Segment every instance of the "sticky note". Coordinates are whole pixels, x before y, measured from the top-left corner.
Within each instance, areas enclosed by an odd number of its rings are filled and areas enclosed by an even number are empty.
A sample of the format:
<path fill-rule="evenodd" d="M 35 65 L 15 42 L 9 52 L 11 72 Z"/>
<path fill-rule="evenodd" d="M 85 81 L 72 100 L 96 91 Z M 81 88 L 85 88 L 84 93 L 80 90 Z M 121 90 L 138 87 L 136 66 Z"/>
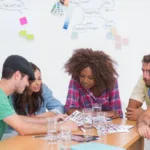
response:
<path fill-rule="evenodd" d="M 121 43 L 121 36 L 117 34 L 116 36 L 115 34 L 115 42 L 117 43 Z"/>
<path fill-rule="evenodd" d="M 121 43 L 115 43 L 115 48 L 119 50 L 120 49 L 122 49 L 122 47 Z"/>
<path fill-rule="evenodd" d="M 25 17 L 21 18 L 20 19 L 20 24 L 23 25 L 28 24 L 27 18 Z"/>
<path fill-rule="evenodd" d="M 24 37 L 24 36 L 28 35 L 27 34 L 26 30 L 21 30 L 19 33 L 19 35 Z"/>
<path fill-rule="evenodd" d="M 27 40 L 34 40 L 34 35 L 32 34 L 28 34 L 27 36 Z"/>
<path fill-rule="evenodd" d="M 122 44 L 126 46 L 129 44 L 129 40 L 127 38 L 123 38 L 122 40 Z"/>
<path fill-rule="evenodd" d="M 72 32 L 71 37 L 73 39 L 77 39 L 78 37 L 78 32 Z"/>
<path fill-rule="evenodd" d="M 113 40 L 114 38 L 114 37 L 111 32 L 108 32 L 106 35 L 107 39 L 109 40 Z"/>
<path fill-rule="evenodd" d="M 117 32 L 116 28 L 111 28 L 111 31 L 112 35 L 116 35 L 117 33 Z"/>

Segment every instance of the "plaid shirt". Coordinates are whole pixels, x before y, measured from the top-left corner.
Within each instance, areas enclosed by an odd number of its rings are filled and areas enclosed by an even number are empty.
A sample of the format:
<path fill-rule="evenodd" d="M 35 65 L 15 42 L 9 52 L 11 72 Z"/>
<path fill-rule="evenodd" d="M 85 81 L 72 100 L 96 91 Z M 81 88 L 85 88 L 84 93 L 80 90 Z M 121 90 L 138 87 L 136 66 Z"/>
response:
<path fill-rule="evenodd" d="M 118 84 L 117 80 L 116 79 L 116 84 L 113 90 L 110 90 L 112 91 L 106 89 L 99 97 L 95 97 L 93 94 L 90 90 L 85 90 L 80 84 L 77 80 L 71 79 L 69 84 L 69 88 L 66 102 L 65 107 L 66 110 L 73 108 L 80 109 L 87 107 L 85 108 L 92 108 L 92 104 L 94 103 L 98 103 L 102 104 L 102 111 L 109 111 L 114 110 L 121 116 L 119 117 L 123 117 L 123 113 L 121 107 L 121 102 L 119 93 Z"/>

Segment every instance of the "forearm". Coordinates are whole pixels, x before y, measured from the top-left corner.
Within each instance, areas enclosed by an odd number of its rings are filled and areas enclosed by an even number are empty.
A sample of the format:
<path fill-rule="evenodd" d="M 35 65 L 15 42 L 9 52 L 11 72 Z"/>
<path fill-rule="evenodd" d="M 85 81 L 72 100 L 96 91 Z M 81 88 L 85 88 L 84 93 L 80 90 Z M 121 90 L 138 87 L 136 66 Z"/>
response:
<path fill-rule="evenodd" d="M 47 112 L 37 115 L 36 117 L 40 118 L 41 116 L 41 118 L 48 117 L 52 117 L 58 115 L 56 113 L 49 111 L 51 112 Z"/>
<path fill-rule="evenodd" d="M 150 113 L 149 111 L 145 111 L 138 117 L 137 124 L 137 125 L 144 124 L 149 126 L 150 124 L 150 117 L 149 113 Z"/>
<path fill-rule="evenodd" d="M 137 100 L 131 99 L 129 99 L 128 107 L 126 108 L 138 108 L 142 106 L 142 103 Z"/>
<path fill-rule="evenodd" d="M 33 123 L 33 119 L 31 119 L 28 117 L 24 116 L 20 116 L 16 114 L 15 114 L 13 115 L 12 115 L 3 119 L 3 121 L 14 129 L 21 135 L 37 134 L 46 133 L 47 129 L 47 123 L 40 124 L 35 121 Z M 32 122 L 29 122 L 30 121 Z"/>
<path fill-rule="evenodd" d="M 119 113 L 117 111 L 113 110 L 109 111 L 103 111 L 101 112 L 106 112 L 107 116 L 105 117 L 109 117 L 115 119 L 116 118 L 120 118 L 121 117 Z"/>
<path fill-rule="evenodd" d="M 71 108 L 72 109 L 68 109 L 66 113 L 68 114 L 66 115 L 69 115 L 73 113 L 73 112 L 77 110 L 80 111 L 81 111 L 81 109 Z"/>
<path fill-rule="evenodd" d="M 47 122 L 47 118 L 37 117 L 31 117 L 19 115 L 22 120 L 29 123 L 36 123 L 40 124 L 45 123 Z"/>
<path fill-rule="evenodd" d="M 123 118 L 123 112 L 121 108 L 117 108 L 119 109 L 113 110 L 114 111 L 116 116 L 118 117 L 116 118 Z"/>
<path fill-rule="evenodd" d="M 27 122 L 24 124 L 23 125 L 20 130 L 19 134 L 22 135 L 30 135 L 39 134 L 43 134 L 47 132 L 47 124 L 46 123 L 42 124 L 32 123 L 34 122 L 30 123 L 32 122 Z"/>
<path fill-rule="evenodd" d="M 121 101 L 120 99 L 114 99 L 116 98 L 112 99 L 110 106 L 110 113 L 111 111 L 114 115 L 114 118 L 120 118 L 118 117 L 123 118 L 123 114 L 122 110 Z"/>

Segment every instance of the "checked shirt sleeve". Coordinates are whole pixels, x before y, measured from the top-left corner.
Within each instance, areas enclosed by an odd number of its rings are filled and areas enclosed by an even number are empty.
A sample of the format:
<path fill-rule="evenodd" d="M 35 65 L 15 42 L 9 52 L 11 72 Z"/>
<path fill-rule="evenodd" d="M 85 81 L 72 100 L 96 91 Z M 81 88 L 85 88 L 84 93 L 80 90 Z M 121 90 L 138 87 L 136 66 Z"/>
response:
<path fill-rule="evenodd" d="M 111 109 L 116 111 L 116 114 L 117 112 L 122 119 L 123 115 L 121 103 L 119 92 L 117 79 L 116 82 L 114 89 L 111 91 L 110 92 L 110 105 Z"/>
<path fill-rule="evenodd" d="M 69 84 L 68 93 L 65 106 L 65 110 L 67 111 L 72 108 L 76 108 L 76 109 L 80 108 L 79 105 L 79 101 L 78 103 L 79 97 L 79 86 L 77 81 L 73 79 L 71 79 Z"/>

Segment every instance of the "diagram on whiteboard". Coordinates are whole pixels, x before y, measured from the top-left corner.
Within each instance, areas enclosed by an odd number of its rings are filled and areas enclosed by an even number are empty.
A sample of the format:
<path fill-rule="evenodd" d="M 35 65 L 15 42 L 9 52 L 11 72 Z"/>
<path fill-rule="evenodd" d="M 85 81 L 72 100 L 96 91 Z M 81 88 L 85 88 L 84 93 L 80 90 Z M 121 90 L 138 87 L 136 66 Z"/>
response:
<path fill-rule="evenodd" d="M 61 1 L 56 1 L 52 8 L 51 13 L 52 14 L 59 17 L 64 16 L 65 16 L 65 18 L 63 26 L 63 30 L 71 30 L 71 38 L 74 39 L 78 39 L 79 36 L 87 32 L 97 32 L 102 29 L 106 31 L 105 38 L 108 40 L 113 40 L 115 43 L 115 48 L 118 49 L 122 49 L 123 46 L 127 46 L 129 43 L 129 39 L 119 34 L 119 32 L 116 27 L 115 22 L 115 1 L 113 0 L 59 0 Z"/>
<path fill-rule="evenodd" d="M 28 10 L 27 9 L 25 6 L 24 2 L 20 0 L 13 0 L 9 1 L 5 0 L 0 0 L 0 10 L 5 11 L 17 11 L 21 13 L 23 13 L 24 10 Z"/>
<path fill-rule="evenodd" d="M 34 34 L 30 33 L 27 32 L 26 27 L 28 24 L 28 20 L 26 16 L 24 15 L 25 11 L 29 10 L 25 7 L 25 2 L 24 4 L 23 0 L 0 0 L 0 13 L 3 13 L 1 12 L 5 13 L 5 11 L 16 12 L 18 12 L 19 13 L 21 17 L 18 18 L 21 28 L 22 29 L 18 31 L 20 32 L 16 34 L 20 35 L 19 36 L 30 41 L 33 40 L 34 40 Z"/>

